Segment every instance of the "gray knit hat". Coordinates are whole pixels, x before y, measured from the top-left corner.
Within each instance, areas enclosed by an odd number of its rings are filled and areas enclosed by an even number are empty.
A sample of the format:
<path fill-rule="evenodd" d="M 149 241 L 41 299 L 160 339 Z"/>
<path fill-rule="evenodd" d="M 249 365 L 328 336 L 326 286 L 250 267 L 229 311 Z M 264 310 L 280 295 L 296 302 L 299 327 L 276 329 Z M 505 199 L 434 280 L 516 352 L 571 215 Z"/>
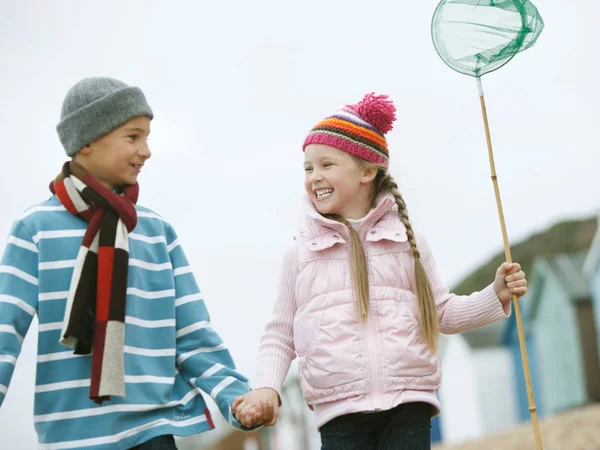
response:
<path fill-rule="evenodd" d="M 80 151 L 86 145 L 112 131 L 135 117 L 146 116 L 153 118 L 153 113 L 147 102 L 143 93 L 138 87 L 131 87 L 120 81 L 106 77 L 84 78 L 70 89 L 64 100 L 61 113 L 61 120 L 57 126 L 58 135 L 68 156 L 72 156 Z"/>

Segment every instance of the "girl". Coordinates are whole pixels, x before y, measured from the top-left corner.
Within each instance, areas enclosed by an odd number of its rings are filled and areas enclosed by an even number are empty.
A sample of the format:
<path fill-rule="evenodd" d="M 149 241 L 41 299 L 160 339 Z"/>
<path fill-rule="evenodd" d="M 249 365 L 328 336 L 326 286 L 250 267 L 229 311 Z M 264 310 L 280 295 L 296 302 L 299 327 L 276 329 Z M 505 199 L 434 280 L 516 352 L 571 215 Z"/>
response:
<path fill-rule="evenodd" d="M 430 418 L 441 410 L 436 395 L 441 379 L 440 361 L 436 353 L 439 332 L 453 334 L 476 328 L 509 317 L 511 294 L 524 295 L 527 291 L 527 281 L 519 265 L 504 263 L 498 268 L 494 282 L 480 292 L 465 296 L 453 295 L 439 278 L 431 252 L 424 238 L 413 231 L 405 203 L 394 180 L 388 172 L 388 150 L 385 136 L 395 120 L 395 109 L 388 97 L 368 94 L 357 105 L 349 105 L 315 125 L 304 142 L 306 202 L 298 238 L 284 258 L 279 296 L 259 349 L 257 390 L 240 397 L 233 404 L 235 415 L 242 424 L 252 426 L 254 414 L 265 405 L 276 405 L 266 425 L 275 425 L 281 388 L 292 361 L 297 355 L 299 378 L 305 399 L 315 414 L 322 441 L 322 450 L 363 450 L 430 449 Z"/>

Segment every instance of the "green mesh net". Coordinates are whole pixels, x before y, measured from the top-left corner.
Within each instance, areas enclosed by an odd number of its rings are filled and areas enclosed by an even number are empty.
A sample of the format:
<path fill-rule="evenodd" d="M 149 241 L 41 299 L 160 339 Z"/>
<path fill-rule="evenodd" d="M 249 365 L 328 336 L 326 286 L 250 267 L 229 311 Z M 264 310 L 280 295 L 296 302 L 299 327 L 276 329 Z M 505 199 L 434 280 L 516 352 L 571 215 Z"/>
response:
<path fill-rule="evenodd" d="M 435 11 L 432 22 L 432 37 L 435 48 L 442 60 L 454 70 L 467 75 L 478 77 L 500 68 L 517 54 L 533 45 L 543 29 L 544 23 L 537 9 L 529 0 L 508 0 L 504 1 L 486 0 L 442 0 Z"/>

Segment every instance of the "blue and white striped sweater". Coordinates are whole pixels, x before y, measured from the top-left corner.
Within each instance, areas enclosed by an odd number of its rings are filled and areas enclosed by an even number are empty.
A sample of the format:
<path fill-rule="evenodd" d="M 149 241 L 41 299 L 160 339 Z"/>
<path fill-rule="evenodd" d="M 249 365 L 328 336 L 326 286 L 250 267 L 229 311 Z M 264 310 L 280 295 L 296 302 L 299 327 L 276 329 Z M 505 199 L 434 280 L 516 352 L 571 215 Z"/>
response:
<path fill-rule="evenodd" d="M 241 428 L 231 415 L 230 406 L 234 398 L 249 391 L 247 379 L 237 372 L 229 352 L 216 332 L 211 328 L 209 315 L 185 255 L 171 225 L 149 210 L 138 206 L 138 225 L 129 236 L 130 253 L 126 313 L 125 355 L 126 399 L 116 397 L 100 406 L 89 399 L 91 356 L 78 356 L 59 342 L 66 300 L 77 253 L 87 224 L 67 211 L 54 196 L 27 211 L 14 224 L 0 264 L 0 406 L 4 399 L 24 337 L 36 312 L 39 320 L 39 332 L 34 414 L 34 421 L 41 449 L 127 449 L 161 434 L 189 435 L 209 430 L 213 425 L 201 392 L 209 393 L 226 419 L 236 427 Z"/>

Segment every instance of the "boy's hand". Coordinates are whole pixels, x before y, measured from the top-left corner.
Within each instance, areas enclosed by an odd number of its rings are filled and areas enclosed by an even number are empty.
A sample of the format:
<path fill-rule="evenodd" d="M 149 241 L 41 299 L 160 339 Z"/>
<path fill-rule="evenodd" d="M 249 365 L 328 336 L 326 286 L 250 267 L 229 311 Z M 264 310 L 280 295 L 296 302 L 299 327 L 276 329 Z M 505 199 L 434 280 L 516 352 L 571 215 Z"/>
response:
<path fill-rule="evenodd" d="M 527 280 L 523 271 L 518 263 L 509 263 L 505 262 L 498 268 L 494 282 L 494 289 L 500 301 L 507 302 L 511 300 L 513 293 L 520 297 L 527 293 Z"/>
<path fill-rule="evenodd" d="M 232 405 L 232 410 L 238 422 L 244 426 L 249 428 L 262 424 L 267 427 L 275 425 L 278 417 L 279 403 L 279 396 L 275 390 L 268 388 L 261 388 L 246 394 L 235 399 Z"/>

